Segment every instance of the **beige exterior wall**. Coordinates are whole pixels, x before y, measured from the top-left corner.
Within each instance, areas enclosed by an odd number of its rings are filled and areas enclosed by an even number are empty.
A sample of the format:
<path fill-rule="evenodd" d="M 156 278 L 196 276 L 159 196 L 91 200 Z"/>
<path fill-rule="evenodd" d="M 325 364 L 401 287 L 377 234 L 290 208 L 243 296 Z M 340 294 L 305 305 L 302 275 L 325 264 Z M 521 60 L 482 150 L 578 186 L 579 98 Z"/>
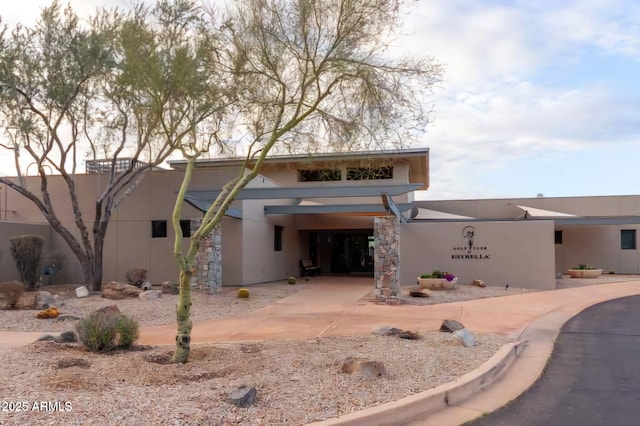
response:
<path fill-rule="evenodd" d="M 20 280 L 20 276 L 17 269 L 13 258 L 10 251 L 10 239 L 17 236 L 25 234 L 34 234 L 42 236 L 45 240 L 43 250 L 43 257 L 51 251 L 51 243 L 52 239 L 49 226 L 45 225 L 31 224 L 8 222 L 0 222 L 0 282 L 15 280 Z"/>
<path fill-rule="evenodd" d="M 535 222 L 476 222 L 454 223 L 423 223 L 415 222 L 401 225 L 400 246 L 400 283 L 404 286 L 413 285 L 419 275 L 431 272 L 436 269 L 450 272 L 457 276 L 459 285 L 469 285 L 474 278 L 484 280 L 487 285 L 504 286 L 507 282 L 510 286 L 524 288 L 555 289 L 555 267 L 553 234 L 554 226 L 552 221 L 537 221 Z M 452 257 L 466 255 L 467 241 L 462 235 L 462 231 L 467 225 L 475 228 L 473 255 L 490 257 L 469 259 Z"/>
<path fill-rule="evenodd" d="M 630 230 L 636 230 L 636 234 L 640 237 L 640 225 L 590 226 L 584 226 L 558 226 L 557 229 L 562 231 L 563 237 L 563 243 L 555 245 L 556 259 L 556 272 L 563 272 L 580 264 L 584 264 L 603 269 L 604 273 L 611 271 L 624 274 L 640 274 L 640 255 L 639 250 L 621 249 L 621 238 L 620 233 L 621 229 Z"/>

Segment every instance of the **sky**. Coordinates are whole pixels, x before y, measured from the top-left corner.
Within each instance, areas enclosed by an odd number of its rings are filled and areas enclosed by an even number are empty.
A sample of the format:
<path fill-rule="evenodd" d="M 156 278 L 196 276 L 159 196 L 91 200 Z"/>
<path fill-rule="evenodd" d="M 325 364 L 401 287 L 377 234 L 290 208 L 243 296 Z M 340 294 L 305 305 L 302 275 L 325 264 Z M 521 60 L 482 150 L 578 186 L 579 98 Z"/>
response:
<path fill-rule="evenodd" d="M 445 66 L 443 81 L 434 89 L 432 121 L 419 145 L 430 147 L 430 189 L 418 195 L 420 199 L 506 198 L 511 197 L 613 195 L 637 194 L 640 165 L 640 1 L 584 0 L 499 1 L 495 0 L 416 0 L 409 3 L 401 33 L 393 45 L 411 55 L 432 57 Z M 5 22 L 32 24 L 46 0 L 22 0 L 18 2 L 3 2 L 0 14 Z M 129 0 L 70 0 L 80 14 L 92 11 L 95 6 L 127 6 Z M 0 161 L 2 169 L 9 163 Z"/>

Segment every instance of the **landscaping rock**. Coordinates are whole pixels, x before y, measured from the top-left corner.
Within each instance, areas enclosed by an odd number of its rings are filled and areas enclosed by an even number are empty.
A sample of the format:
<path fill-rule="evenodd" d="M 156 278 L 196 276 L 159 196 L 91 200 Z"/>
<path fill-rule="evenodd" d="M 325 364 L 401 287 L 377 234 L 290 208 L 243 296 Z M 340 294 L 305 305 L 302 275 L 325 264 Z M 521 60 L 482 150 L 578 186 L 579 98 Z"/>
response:
<path fill-rule="evenodd" d="M 76 334 L 72 331 L 66 331 L 61 333 L 58 337 L 54 338 L 55 343 L 72 343 L 77 342 L 77 338 Z"/>
<path fill-rule="evenodd" d="M 383 326 L 373 331 L 372 334 L 382 336 L 395 336 L 403 332 L 402 331 L 401 329 L 389 326 Z"/>
<path fill-rule="evenodd" d="M 474 335 L 468 330 L 466 328 L 458 330 L 453 333 L 453 338 L 457 339 L 459 343 L 466 347 L 473 347 L 476 343 L 476 339 Z"/>
<path fill-rule="evenodd" d="M 480 280 L 476 279 L 472 281 L 471 285 L 474 286 L 482 288 L 485 288 L 486 286 L 486 285 L 483 280 Z"/>
<path fill-rule="evenodd" d="M 144 282 L 140 285 L 142 286 L 140 286 L 143 291 L 147 291 L 152 289 L 153 286 L 151 282 L 147 281 Z"/>
<path fill-rule="evenodd" d="M 341 368 L 341 372 L 346 374 L 365 377 L 371 379 L 382 377 L 387 374 L 385 366 L 382 362 L 368 359 L 349 357 L 343 361 Z"/>
<path fill-rule="evenodd" d="M 79 298 L 83 298 L 89 296 L 89 291 L 87 287 L 86 286 L 82 286 L 75 289 L 76 296 Z"/>
<path fill-rule="evenodd" d="M 58 321 L 76 321 L 80 319 L 78 316 L 70 314 L 61 314 L 63 315 L 59 315 L 56 319 Z"/>
<path fill-rule="evenodd" d="M 430 297 L 431 295 L 431 291 L 425 288 L 411 288 L 409 293 L 411 297 Z"/>
<path fill-rule="evenodd" d="M 113 300 L 120 300 L 128 298 L 137 297 L 142 291 L 141 289 L 136 287 L 132 285 L 114 282 L 110 282 L 103 285 L 102 292 L 102 297 L 107 298 Z"/>
<path fill-rule="evenodd" d="M 162 283 L 162 293 L 165 294 L 175 294 L 175 295 L 179 294 L 179 286 L 168 281 L 166 281 Z"/>
<path fill-rule="evenodd" d="M 418 340 L 420 337 L 417 332 L 408 331 L 407 329 L 407 331 L 403 331 L 396 336 L 400 338 L 402 339 L 413 340 Z"/>
<path fill-rule="evenodd" d="M 52 335 L 48 334 L 47 334 L 38 338 L 36 341 L 54 341 L 56 337 Z"/>
<path fill-rule="evenodd" d="M 45 291 L 38 291 L 35 296 L 34 307 L 35 310 L 43 310 L 53 306 L 63 306 L 62 299 L 59 295 L 53 295 L 49 292 Z"/>
<path fill-rule="evenodd" d="M 96 312 L 100 312 L 108 314 L 118 314 L 121 312 L 120 311 L 117 305 L 111 305 L 107 306 L 97 309 Z"/>
<path fill-rule="evenodd" d="M 257 392 L 256 388 L 247 385 L 243 385 L 230 393 L 226 399 L 227 403 L 243 408 L 247 407 L 253 404 L 257 396 Z"/>
<path fill-rule="evenodd" d="M 445 332 L 452 333 L 458 330 L 464 329 L 466 327 L 460 323 L 454 320 L 444 320 L 439 330 L 441 332 Z"/>
<path fill-rule="evenodd" d="M 140 300 L 153 300 L 162 297 L 162 292 L 159 290 L 149 290 L 141 293 L 138 296 Z"/>
<path fill-rule="evenodd" d="M 77 342 L 77 338 L 76 334 L 72 331 L 66 331 L 57 336 L 49 335 L 51 334 L 44 335 L 37 339 L 37 341 L 52 341 L 56 343 L 72 343 Z"/>

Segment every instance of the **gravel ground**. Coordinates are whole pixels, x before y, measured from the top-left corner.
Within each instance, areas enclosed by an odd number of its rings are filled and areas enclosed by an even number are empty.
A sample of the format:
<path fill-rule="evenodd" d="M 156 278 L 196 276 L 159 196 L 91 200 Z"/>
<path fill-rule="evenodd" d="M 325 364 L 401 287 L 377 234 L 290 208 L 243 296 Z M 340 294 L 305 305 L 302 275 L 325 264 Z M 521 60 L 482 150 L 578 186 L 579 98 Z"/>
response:
<path fill-rule="evenodd" d="M 385 336 L 357 336 L 345 338 L 326 338 L 303 341 L 203 345 L 194 348 L 186 365 L 166 364 L 171 354 L 168 348 L 141 348 L 135 351 L 93 355 L 74 345 L 60 345 L 50 342 L 42 342 L 0 353 L 0 375 L 3 379 L 2 400 L 13 404 L 0 411 L 0 424 L 13 425 L 139 425 L 143 424 L 212 425 L 297 425 L 342 415 L 403 397 L 446 383 L 479 366 L 493 355 L 508 339 L 500 336 L 479 335 L 479 345 L 469 348 L 459 346 L 449 334 L 420 330 L 421 340 L 407 340 Z M 348 357 L 362 357 L 384 362 L 387 374 L 381 378 L 369 379 L 340 373 L 341 362 Z M 254 386 L 258 391 L 255 405 L 248 408 L 238 408 L 225 402 L 227 395 L 236 388 L 246 384 Z M 33 403 L 58 402 L 61 408 L 46 412 L 33 410 Z M 16 402 L 27 411 L 14 412 Z"/>
<path fill-rule="evenodd" d="M 469 348 L 460 346 L 449 335 L 425 330 L 411 330 L 420 332 L 421 340 L 405 340 L 393 337 L 366 336 L 334 337 L 302 341 L 221 344 L 196 346 L 187 365 L 170 364 L 171 348 L 136 347 L 133 351 L 104 354 L 88 353 L 78 345 L 41 342 L 0 353 L 0 378 L 3 384 L 0 411 L 0 425 L 65 425 L 69 424 L 110 425 L 164 424 L 191 425 L 297 425 L 342 415 L 410 395 L 453 380 L 481 365 L 509 340 L 503 336 L 479 335 L 479 345 Z M 299 290 L 303 286 L 275 283 L 250 286 L 251 300 L 240 300 L 235 297 L 237 289 L 226 287 L 220 295 L 210 296 L 205 293 L 194 292 L 193 317 L 195 321 L 239 314 L 258 309 Z M 80 316 L 106 305 L 117 304 L 121 311 L 139 320 L 142 325 L 174 323 L 176 296 L 163 295 L 161 299 L 150 301 L 131 300 L 111 301 L 94 295 L 82 300 L 73 296 L 74 286 L 57 286 L 43 289 L 66 296 L 61 313 Z M 456 286 L 453 290 L 433 291 L 430 298 L 404 298 L 407 303 L 432 304 L 524 293 L 536 290 L 496 287 Z M 36 320 L 34 310 L 0 310 L 0 331 L 63 331 L 72 328 L 68 321 Z M 362 357 L 383 362 L 388 373 L 383 377 L 372 380 L 340 373 L 341 362 L 348 357 Z M 248 408 L 237 408 L 225 402 L 226 395 L 243 384 L 255 386 L 258 392 L 256 404 Z M 558 279 L 556 288 L 564 288 L 638 279 L 638 276 L 606 275 L 596 279 Z M 25 412 L 8 412 L 27 407 Z"/>

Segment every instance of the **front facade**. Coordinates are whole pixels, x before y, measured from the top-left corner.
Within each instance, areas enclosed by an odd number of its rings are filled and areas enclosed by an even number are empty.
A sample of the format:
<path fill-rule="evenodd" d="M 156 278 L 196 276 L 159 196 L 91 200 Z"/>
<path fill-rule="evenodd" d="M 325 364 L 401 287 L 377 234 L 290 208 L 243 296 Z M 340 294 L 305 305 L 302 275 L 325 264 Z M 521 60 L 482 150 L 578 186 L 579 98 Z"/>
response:
<path fill-rule="evenodd" d="M 413 149 L 382 152 L 273 157 L 266 163 L 259 176 L 240 194 L 223 220 L 220 229 L 223 285 L 242 285 L 279 280 L 300 274 L 300 261 L 308 260 L 325 274 L 368 276 L 378 276 L 382 269 L 391 269 L 400 286 L 413 285 L 418 275 L 437 269 L 450 271 L 458 276 L 461 285 L 480 278 L 490 285 L 536 288 L 555 288 L 555 275 L 579 264 L 587 264 L 618 273 L 640 273 L 640 255 L 636 247 L 636 235 L 640 222 L 640 196 L 427 201 L 414 201 L 414 191 L 428 189 L 428 149 Z M 154 283 L 177 280 L 177 267 L 173 258 L 173 235 L 170 219 L 176 194 L 182 180 L 184 161 L 171 163 L 173 170 L 150 171 L 129 198 L 114 213 L 105 242 L 104 261 L 104 281 L 123 280 L 125 272 L 132 268 L 146 268 Z M 18 233 L 40 233 L 47 239 L 47 251 L 65 254 L 65 265 L 56 278 L 56 282 L 82 282 L 82 274 L 79 266 L 61 238 L 49 229 L 44 219 L 30 202 L 7 188 L 1 188 L 2 200 L 0 222 L 0 281 L 17 278 L 8 249 L 8 236 Z M 189 233 L 191 219 L 200 218 L 221 187 L 240 170 L 240 160 L 223 159 L 198 162 L 183 211 L 183 231 Z M 386 266 L 375 263 L 380 248 L 380 235 L 374 235 L 374 217 L 393 215 L 398 224 L 394 243 L 398 257 Z M 90 218 L 95 198 L 101 189 L 101 174 L 77 175 L 82 210 L 85 218 Z M 50 184 L 62 221 L 70 225 L 74 219 L 61 182 L 52 175 Z M 28 185 L 39 186 L 38 178 L 28 178 Z"/>

